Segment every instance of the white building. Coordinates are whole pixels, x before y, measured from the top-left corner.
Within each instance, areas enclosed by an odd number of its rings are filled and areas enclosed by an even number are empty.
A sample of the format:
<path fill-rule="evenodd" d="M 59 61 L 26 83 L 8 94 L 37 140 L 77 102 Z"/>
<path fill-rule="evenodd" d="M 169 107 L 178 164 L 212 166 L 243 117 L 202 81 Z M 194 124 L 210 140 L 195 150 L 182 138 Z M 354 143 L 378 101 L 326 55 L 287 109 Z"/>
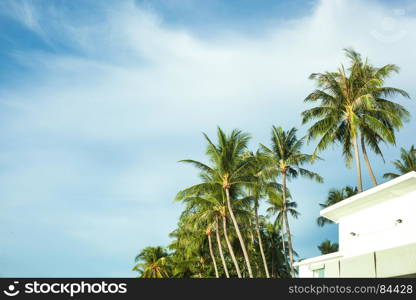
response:
<path fill-rule="evenodd" d="M 321 211 L 320 215 L 339 224 L 339 251 L 334 253 L 308 259 L 295 263 L 299 271 L 299 277 L 416 277 L 416 172 L 411 172 L 397 178 L 344 200 Z"/>

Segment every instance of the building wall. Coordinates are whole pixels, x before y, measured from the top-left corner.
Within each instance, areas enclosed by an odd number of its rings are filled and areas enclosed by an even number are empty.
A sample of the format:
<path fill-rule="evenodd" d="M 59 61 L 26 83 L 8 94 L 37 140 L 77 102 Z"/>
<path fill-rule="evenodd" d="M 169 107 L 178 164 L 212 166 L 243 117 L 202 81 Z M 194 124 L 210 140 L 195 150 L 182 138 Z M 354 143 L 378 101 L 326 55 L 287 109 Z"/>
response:
<path fill-rule="evenodd" d="M 416 190 L 403 196 L 392 199 L 344 217 L 339 220 L 339 236 L 340 252 L 344 257 L 384 249 L 395 247 L 416 242 Z M 351 235 L 351 232 L 357 233 L 356 236 Z M 398 219 L 402 219 L 402 223 L 397 222 Z"/>
<path fill-rule="evenodd" d="M 313 276 L 313 271 L 309 269 L 309 265 L 301 265 L 300 267 L 299 265 L 298 277 L 303 278 L 312 278 Z"/>
<path fill-rule="evenodd" d="M 318 262 L 311 262 L 299 266 L 299 277 L 304 278 L 314 278 L 318 277 L 333 278 L 340 278 L 364 277 L 368 278 L 399 277 L 407 277 L 416 278 L 416 243 L 405 245 L 397 247 L 386 249 L 348 257 L 332 258 L 325 259 L 325 256 L 317 257 Z"/>

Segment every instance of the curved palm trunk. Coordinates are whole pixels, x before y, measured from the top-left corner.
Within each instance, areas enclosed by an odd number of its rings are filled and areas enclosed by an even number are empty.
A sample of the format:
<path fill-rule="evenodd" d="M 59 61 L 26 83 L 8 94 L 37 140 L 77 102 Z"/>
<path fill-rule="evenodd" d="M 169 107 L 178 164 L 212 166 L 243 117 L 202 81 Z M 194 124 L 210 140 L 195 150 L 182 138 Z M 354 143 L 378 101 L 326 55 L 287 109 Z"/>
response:
<path fill-rule="evenodd" d="M 219 233 L 218 218 L 216 218 L 216 236 L 218 248 L 220 255 L 224 270 L 227 278 L 230 278 L 227 266 L 224 257 L 221 242 Z"/>
<path fill-rule="evenodd" d="M 242 249 L 244 257 L 247 267 L 250 279 L 251 278 L 253 278 L 253 275 L 251 266 L 246 247 L 242 236 L 236 219 L 231 206 L 229 188 L 225 188 L 226 196 L 227 200 L 227 204 L 232 221 Z"/>
<path fill-rule="evenodd" d="M 285 230 L 285 225 L 284 227 L 283 219 L 279 221 L 280 225 L 280 231 L 279 229 L 281 236 L 282 242 L 283 252 L 285 256 L 287 255 L 286 251 L 285 238 L 284 234 Z"/>
<path fill-rule="evenodd" d="M 211 233 L 207 234 L 208 238 L 209 246 L 210 255 L 213 262 L 215 273 L 217 278 L 219 278 L 219 275 L 217 266 L 213 251 L 211 238 L 211 234 L 209 234 Z"/>
<path fill-rule="evenodd" d="M 375 176 L 372 169 L 369 159 L 367 155 L 365 144 L 365 142 L 363 136 L 361 136 L 361 146 L 363 154 L 364 159 L 366 164 L 367 169 L 370 175 L 372 181 L 374 185 L 375 186 L 379 185 L 378 184 Z"/>
<path fill-rule="evenodd" d="M 257 207 L 255 207 L 256 226 L 256 229 L 259 246 L 261 255 L 263 262 L 264 267 L 266 276 L 268 278 L 270 278 L 270 276 L 266 260 L 263 248 L 261 236 L 259 228 L 258 213 Z"/>
<path fill-rule="evenodd" d="M 284 213 L 283 216 L 285 223 L 286 231 L 288 239 L 288 247 L 290 264 L 290 268 L 292 276 L 293 277 L 295 277 L 295 274 L 293 266 L 294 261 L 293 256 L 293 251 L 292 242 L 289 224 L 287 216 L 286 207 L 286 185 L 287 187 L 286 178 L 286 172 L 285 170 L 282 174 L 282 189 L 283 189 L 282 193 Z"/>
<path fill-rule="evenodd" d="M 354 148 L 356 164 L 358 180 L 358 191 L 361 192 L 363 191 L 362 182 L 361 169 L 359 153 L 358 145 L 357 141 L 357 137 L 355 136 L 352 140 Z"/>
<path fill-rule="evenodd" d="M 238 278 L 241 278 L 241 272 L 237 261 L 231 244 L 228 237 L 226 220 L 226 216 L 224 216 L 222 217 L 223 221 L 223 232 L 230 255 L 234 264 L 237 274 Z"/>

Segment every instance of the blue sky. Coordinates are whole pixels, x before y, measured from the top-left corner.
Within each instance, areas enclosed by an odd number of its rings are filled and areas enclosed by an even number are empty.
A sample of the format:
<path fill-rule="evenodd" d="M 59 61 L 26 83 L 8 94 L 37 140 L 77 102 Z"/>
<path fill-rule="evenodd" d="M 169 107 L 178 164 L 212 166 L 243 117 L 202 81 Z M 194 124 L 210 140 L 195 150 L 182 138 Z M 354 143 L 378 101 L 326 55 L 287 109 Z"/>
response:
<path fill-rule="evenodd" d="M 182 205 L 172 202 L 176 191 L 198 181 L 195 170 L 176 162 L 182 158 L 204 159 L 204 146 L 201 131 L 214 136 L 217 124 L 227 130 L 239 128 L 252 134 L 252 150 L 260 143 L 268 144 L 271 125 L 296 126 L 305 134 L 298 114 L 307 107 L 302 100 L 315 87 L 307 78 L 310 73 L 336 69 L 344 61 L 342 48 L 353 47 L 377 65 L 396 62 L 401 68 L 401 74 L 390 79 L 390 84 L 404 88 L 415 98 L 416 53 L 411 51 L 416 43 L 416 5 L 410 1 L 325 0 L 319 1 L 198 1 L 194 0 L 116 1 L 11 1 L 4 0 L 0 5 L 0 122 L 2 143 L 0 149 L 0 235 L 2 239 L 0 250 L 0 276 L 135 276 L 130 270 L 136 253 L 147 245 L 165 245 L 169 242 L 168 233 L 175 228 Z M 355 183 L 355 170 L 346 168 L 336 147 L 321 154 L 325 160 L 311 167 L 325 177 L 325 183 L 320 185 L 302 179 L 289 183 L 302 215 L 299 220 L 292 220 L 295 247 L 302 258 L 319 254 L 316 245 L 326 238 L 337 240 L 336 225 L 321 229 L 314 224 L 319 212 L 318 203 L 323 202 L 329 189 Z M 387 163 L 370 156 L 380 182 L 383 173 L 392 170 L 389 162 L 398 156 L 399 148 L 383 147 Z M 413 119 L 398 135 L 398 144 L 407 147 L 414 143 L 415 124 Z M 398 99 L 415 115 L 415 101 Z M 364 169 L 365 187 L 372 186 Z M 304 150 L 312 151 L 313 143 Z"/>

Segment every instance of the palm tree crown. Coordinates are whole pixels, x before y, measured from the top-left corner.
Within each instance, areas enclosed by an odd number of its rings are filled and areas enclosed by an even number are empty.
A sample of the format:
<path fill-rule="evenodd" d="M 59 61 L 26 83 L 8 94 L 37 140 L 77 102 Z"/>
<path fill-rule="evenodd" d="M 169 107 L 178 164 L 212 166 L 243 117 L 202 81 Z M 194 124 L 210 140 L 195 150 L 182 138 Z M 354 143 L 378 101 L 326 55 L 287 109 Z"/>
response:
<path fill-rule="evenodd" d="M 158 246 L 156 247 L 147 247 L 138 254 L 135 259 L 136 263 L 137 263 L 133 269 L 133 271 L 138 271 L 141 278 L 165 278 L 169 277 L 170 270 L 169 265 L 169 255 L 163 247 Z"/>
<path fill-rule="evenodd" d="M 358 189 L 350 186 L 346 186 L 340 189 L 331 189 L 329 192 L 326 200 L 325 203 L 320 203 L 319 205 L 323 208 L 325 208 L 335 204 L 352 196 L 358 193 Z M 317 224 L 322 227 L 326 224 L 329 224 L 334 223 L 333 222 L 326 218 L 322 217 L 318 217 L 317 220 Z"/>
<path fill-rule="evenodd" d="M 354 149 L 358 178 L 358 191 L 362 191 L 361 171 L 358 146 L 358 138 L 361 134 L 363 138 L 377 154 L 381 152 L 377 145 L 380 140 L 395 144 L 394 128 L 400 128 L 409 114 L 403 107 L 386 99 L 395 95 L 410 96 L 404 91 L 397 88 L 384 86 L 385 79 L 392 73 L 399 71 L 395 65 L 387 65 L 381 68 L 377 69 L 361 61 L 359 55 L 351 50 L 347 50 L 347 54 L 352 60 L 352 64 L 348 71 L 342 65 L 337 72 L 314 73 L 309 77 L 316 81 L 318 88 L 305 98 L 305 102 L 320 103 L 315 107 L 307 110 L 302 113 L 304 124 L 313 120 L 317 120 L 308 130 L 308 136 L 309 140 L 320 137 L 315 152 L 323 151 L 331 144 L 338 143 L 342 145 L 344 157 L 349 167 L 353 159 L 352 149 Z"/>
<path fill-rule="evenodd" d="M 304 143 L 305 137 L 298 139 L 297 136 L 297 128 L 292 128 L 286 131 L 281 127 L 272 126 L 271 149 L 260 143 L 261 150 L 268 159 L 268 167 L 263 172 L 267 174 L 281 177 L 282 201 L 284 214 L 283 215 L 288 242 L 288 248 L 291 272 L 293 277 L 295 275 L 295 271 L 293 267 L 293 255 L 292 242 L 286 206 L 287 202 L 287 179 L 296 178 L 299 176 L 310 178 L 318 182 L 323 182 L 323 178 L 316 173 L 303 168 L 303 164 L 312 163 L 313 161 L 313 156 L 302 152 L 301 149 Z"/>
<path fill-rule="evenodd" d="M 401 160 L 397 160 L 393 161 L 393 163 L 394 167 L 399 171 L 398 175 L 397 173 L 385 173 L 382 177 L 391 179 L 395 178 L 412 171 L 416 171 L 416 149 L 413 144 L 408 151 L 402 147 L 401 150 Z"/>
<path fill-rule="evenodd" d="M 331 253 L 336 252 L 338 251 L 339 247 L 338 243 L 332 243 L 328 240 L 324 240 L 318 247 L 318 248 L 321 252 L 323 255 Z"/>

